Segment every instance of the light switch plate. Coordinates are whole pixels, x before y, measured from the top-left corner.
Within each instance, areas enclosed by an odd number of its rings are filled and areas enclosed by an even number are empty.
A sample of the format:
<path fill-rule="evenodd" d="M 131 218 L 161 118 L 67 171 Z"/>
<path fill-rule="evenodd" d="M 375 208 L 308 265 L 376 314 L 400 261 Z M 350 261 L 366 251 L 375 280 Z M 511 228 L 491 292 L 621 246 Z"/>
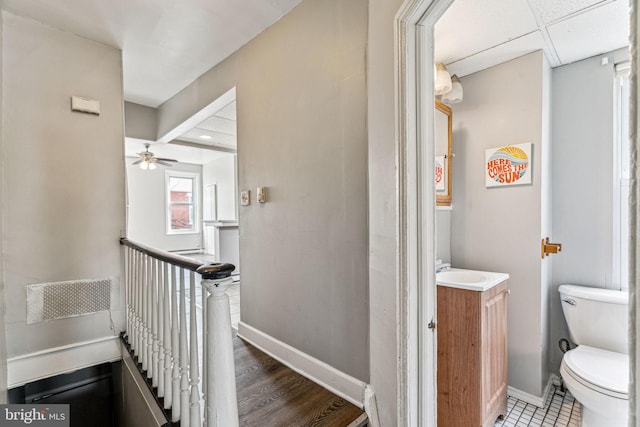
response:
<path fill-rule="evenodd" d="M 249 206 L 250 204 L 250 190 L 244 190 L 242 191 L 241 192 L 241 205 L 244 206 Z"/>
<path fill-rule="evenodd" d="M 266 201 L 266 196 L 265 187 L 258 187 L 257 190 L 256 198 L 259 203 L 265 203 Z"/>

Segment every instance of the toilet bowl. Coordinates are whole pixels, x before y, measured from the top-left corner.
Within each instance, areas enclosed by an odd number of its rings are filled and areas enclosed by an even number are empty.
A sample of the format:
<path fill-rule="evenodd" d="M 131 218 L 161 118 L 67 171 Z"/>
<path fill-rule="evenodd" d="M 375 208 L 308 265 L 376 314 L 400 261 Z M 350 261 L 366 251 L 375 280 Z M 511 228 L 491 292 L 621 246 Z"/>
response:
<path fill-rule="evenodd" d="M 581 345 L 565 354 L 561 365 L 560 372 L 566 386 L 577 400 L 582 404 L 582 426 L 591 427 L 627 427 L 628 411 L 628 396 L 629 360 L 628 355 Z"/>
<path fill-rule="evenodd" d="M 582 427 L 626 427 L 628 418 L 628 402 L 629 360 L 627 348 L 628 292 L 571 285 L 561 285 L 559 290 L 564 315 L 568 326 L 571 339 L 577 347 L 565 353 L 560 368 L 560 373 L 567 388 L 582 406 Z"/>

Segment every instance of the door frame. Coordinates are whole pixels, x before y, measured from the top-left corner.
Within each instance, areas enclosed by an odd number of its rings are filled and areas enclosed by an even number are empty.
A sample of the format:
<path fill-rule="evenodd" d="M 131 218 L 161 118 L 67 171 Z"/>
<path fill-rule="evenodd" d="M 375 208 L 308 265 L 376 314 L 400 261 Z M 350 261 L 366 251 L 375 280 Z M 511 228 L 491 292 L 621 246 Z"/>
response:
<path fill-rule="evenodd" d="M 406 0 L 396 15 L 395 24 L 396 139 L 398 199 L 398 225 L 399 246 L 398 250 L 399 294 L 398 348 L 400 360 L 399 369 L 399 424 L 411 426 L 436 426 L 436 334 L 428 331 L 428 323 L 436 320 L 435 281 L 435 233 L 436 195 L 434 185 L 424 185 L 434 174 L 435 137 L 434 130 L 434 62 L 433 57 L 434 25 L 454 0 Z"/>
<path fill-rule="evenodd" d="M 424 177 L 433 176 L 434 145 L 433 118 L 433 85 L 434 73 L 433 48 L 434 43 L 433 26 L 454 0 L 405 0 L 395 17 L 394 24 L 395 46 L 395 84 L 398 217 L 398 316 L 398 425 L 419 426 L 436 426 L 436 334 L 427 332 L 427 324 L 435 315 L 435 186 L 421 184 Z M 630 9 L 630 47 L 632 67 L 631 78 L 631 106 L 632 148 L 637 153 L 636 143 L 640 140 L 636 127 L 640 122 L 638 69 L 640 61 L 637 52 L 640 29 L 638 25 L 638 4 L 632 1 Z M 640 250 L 634 246 L 630 255 L 630 355 L 631 373 L 637 372 L 640 353 L 640 343 L 637 339 L 637 331 L 640 327 L 640 294 L 637 290 Z M 640 427 L 640 417 L 636 416 L 637 398 L 640 393 L 640 380 L 631 377 L 629 400 L 631 410 L 630 425 Z M 632 227 L 630 231 L 632 242 L 640 242 L 640 204 L 631 214 Z M 634 165 L 632 175 L 632 192 L 637 192 L 636 181 L 640 172 L 640 167 Z"/>

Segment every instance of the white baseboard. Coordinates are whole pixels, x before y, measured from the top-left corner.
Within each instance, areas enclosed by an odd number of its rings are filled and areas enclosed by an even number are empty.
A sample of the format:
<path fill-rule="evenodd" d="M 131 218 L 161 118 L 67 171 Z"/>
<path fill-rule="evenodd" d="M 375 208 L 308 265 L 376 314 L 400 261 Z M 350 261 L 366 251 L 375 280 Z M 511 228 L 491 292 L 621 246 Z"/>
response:
<path fill-rule="evenodd" d="M 366 383 L 348 375 L 319 360 L 288 345 L 240 321 L 237 335 L 290 368 L 358 407 L 361 409 L 365 406 L 363 400 Z"/>
<path fill-rule="evenodd" d="M 542 397 L 536 396 L 526 392 L 522 391 L 511 386 L 508 386 L 507 394 L 512 397 L 516 398 L 525 402 L 536 406 L 540 408 L 543 408 L 548 396 L 551 392 L 553 385 L 556 376 L 552 374 L 549 378 Z"/>
<path fill-rule="evenodd" d="M 44 350 L 7 359 L 8 388 L 21 386 L 30 382 L 73 371 L 87 367 L 122 359 L 119 336 L 108 336 L 102 338 Z"/>

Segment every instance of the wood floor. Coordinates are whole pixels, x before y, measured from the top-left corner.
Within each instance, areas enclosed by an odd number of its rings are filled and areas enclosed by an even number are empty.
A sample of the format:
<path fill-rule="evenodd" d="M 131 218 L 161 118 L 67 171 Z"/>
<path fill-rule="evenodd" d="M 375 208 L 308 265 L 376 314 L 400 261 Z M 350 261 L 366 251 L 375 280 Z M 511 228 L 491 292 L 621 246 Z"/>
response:
<path fill-rule="evenodd" d="M 356 420 L 364 419 L 363 411 L 355 406 L 295 372 L 251 345 L 234 336 L 234 348 L 240 425 L 262 427 L 319 426 L 342 427 L 364 425 Z"/>

